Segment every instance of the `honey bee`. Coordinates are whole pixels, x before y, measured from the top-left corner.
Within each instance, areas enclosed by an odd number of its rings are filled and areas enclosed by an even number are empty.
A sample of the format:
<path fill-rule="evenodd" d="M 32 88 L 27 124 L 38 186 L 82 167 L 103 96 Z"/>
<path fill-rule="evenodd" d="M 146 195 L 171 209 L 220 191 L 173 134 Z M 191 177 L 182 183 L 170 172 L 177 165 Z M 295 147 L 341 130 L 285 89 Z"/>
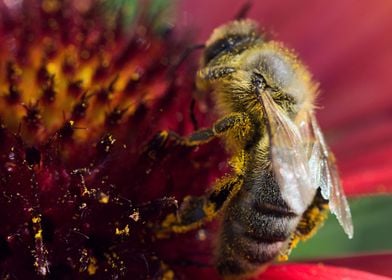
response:
<path fill-rule="evenodd" d="M 179 233 L 195 229 L 219 215 L 221 219 L 221 228 L 216 246 L 215 267 L 224 278 L 235 278 L 261 271 L 273 260 L 285 258 L 298 241 L 307 239 L 316 231 L 326 217 L 328 208 L 335 215 L 349 238 L 353 237 L 353 230 L 350 209 L 341 185 L 334 157 L 327 145 L 315 117 L 315 100 L 317 93 L 317 86 L 307 69 L 292 52 L 277 42 L 267 40 L 253 20 L 240 19 L 216 28 L 206 43 L 196 81 L 197 87 L 202 90 L 211 90 L 216 102 L 216 107 L 222 117 L 209 128 L 199 130 L 186 137 L 181 137 L 172 132 L 162 132 L 159 136 L 163 139 L 175 138 L 178 143 L 190 146 L 200 145 L 216 137 L 222 137 L 231 156 L 230 163 L 233 170 L 232 174 L 220 178 L 215 185 L 201 197 L 185 197 L 176 215 L 169 215 L 162 224 L 163 230 Z"/>

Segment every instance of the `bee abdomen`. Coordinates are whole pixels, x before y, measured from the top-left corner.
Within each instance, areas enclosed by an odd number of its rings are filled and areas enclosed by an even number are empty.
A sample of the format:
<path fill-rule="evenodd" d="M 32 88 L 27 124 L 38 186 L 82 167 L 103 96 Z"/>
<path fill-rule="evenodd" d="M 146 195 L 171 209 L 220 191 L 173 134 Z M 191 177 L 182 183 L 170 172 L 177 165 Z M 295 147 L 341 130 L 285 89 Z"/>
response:
<path fill-rule="evenodd" d="M 226 252 L 222 251 L 221 258 L 218 258 L 216 264 L 218 271 L 223 277 L 234 276 L 238 276 L 246 274 L 251 274 L 260 269 L 263 265 L 268 263 L 274 259 L 282 246 L 283 242 L 269 243 L 258 243 L 250 242 L 245 239 L 236 244 L 242 244 L 242 251 L 233 251 L 229 244 L 226 248 L 227 250 Z"/>
<path fill-rule="evenodd" d="M 278 256 L 280 252 L 284 251 L 288 240 L 299 221 L 300 217 L 291 211 L 279 198 L 278 193 L 270 194 L 265 198 L 261 193 L 260 188 L 250 188 L 252 189 L 243 188 L 227 207 L 223 221 L 222 230 L 220 235 L 216 258 L 216 266 L 221 275 L 227 277 L 240 276 L 246 274 L 251 274 L 257 271 L 266 264 L 272 261 Z"/>
<path fill-rule="evenodd" d="M 254 206 L 256 211 L 261 214 L 270 216 L 278 218 L 286 218 L 295 217 L 298 215 L 293 212 L 288 209 L 289 208 L 279 206 L 268 202 L 265 202 L 257 201 Z"/>
<path fill-rule="evenodd" d="M 290 235 L 289 231 L 285 230 L 285 222 L 279 223 L 278 219 L 287 219 L 285 218 L 266 217 L 265 215 L 264 219 L 255 222 L 255 227 L 250 228 L 246 226 L 239 221 L 231 221 L 231 223 L 225 223 L 223 227 L 219 242 L 216 262 L 216 266 L 219 272 L 223 276 L 231 276 L 240 275 L 253 272 L 259 269 L 262 265 L 270 262 L 282 251 Z M 273 221 L 281 225 L 280 227 L 270 226 Z M 258 223 L 262 226 L 260 228 L 256 227 Z"/>

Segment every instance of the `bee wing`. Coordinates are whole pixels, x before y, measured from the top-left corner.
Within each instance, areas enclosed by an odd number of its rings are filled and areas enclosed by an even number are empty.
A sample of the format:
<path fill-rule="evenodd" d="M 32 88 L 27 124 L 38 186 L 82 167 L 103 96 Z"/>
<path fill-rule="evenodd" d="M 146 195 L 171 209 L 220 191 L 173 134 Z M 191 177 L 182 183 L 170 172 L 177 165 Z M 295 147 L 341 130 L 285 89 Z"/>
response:
<path fill-rule="evenodd" d="M 310 117 L 312 131 L 315 138 L 315 142 L 313 146 L 312 153 L 309 162 L 309 167 L 312 172 L 312 179 L 321 190 L 321 193 L 324 198 L 329 200 L 329 206 L 330 210 L 337 218 L 340 224 L 350 239 L 353 237 L 353 228 L 351 214 L 349 206 L 343 190 L 334 157 L 326 143 L 322 133 L 313 114 L 311 114 Z"/>
<path fill-rule="evenodd" d="M 304 119 L 298 125 L 288 117 L 286 113 L 277 105 L 268 93 L 258 94 L 259 102 L 262 104 L 264 112 L 267 118 L 267 128 L 270 136 L 271 158 L 272 166 L 279 185 L 283 199 L 287 202 L 292 209 L 298 213 L 302 213 L 313 199 L 316 189 L 320 187 L 322 195 L 325 199 L 329 200 L 329 206 L 330 210 L 337 218 L 347 235 L 352 239 L 353 233 L 353 228 L 350 209 L 342 188 L 334 158 L 325 141 L 322 133 L 312 112 Z"/>
<path fill-rule="evenodd" d="M 280 187 L 281 193 L 283 198 L 296 213 L 301 214 L 305 211 L 313 199 L 317 187 L 312 182 L 308 161 L 307 148 L 308 141 L 301 135 L 300 129 L 274 101 L 269 93 L 263 93 L 258 95 L 259 101 L 262 104 L 264 112 L 267 118 L 267 128 L 270 136 L 271 160 L 275 176 Z"/>

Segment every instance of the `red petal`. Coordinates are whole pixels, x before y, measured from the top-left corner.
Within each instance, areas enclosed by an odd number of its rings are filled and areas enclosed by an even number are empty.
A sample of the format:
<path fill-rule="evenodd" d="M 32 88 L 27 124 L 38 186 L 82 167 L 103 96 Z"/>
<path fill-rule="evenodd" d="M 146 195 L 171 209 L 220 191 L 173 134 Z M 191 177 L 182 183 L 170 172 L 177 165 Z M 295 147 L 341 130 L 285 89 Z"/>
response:
<path fill-rule="evenodd" d="M 343 178 L 343 182 L 348 195 L 359 195 L 375 193 L 392 192 L 392 119 L 388 120 L 387 116 L 376 118 L 374 121 L 362 119 L 355 125 L 342 126 L 334 135 L 335 139 L 331 139 L 331 143 L 336 153 L 339 157 L 339 164 Z"/>
<path fill-rule="evenodd" d="M 320 96 L 317 103 L 321 108 L 318 113 L 320 123 L 337 157 L 347 195 L 356 195 L 385 192 L 392 193 L 392 119 L 392 100 L 391 96 L 392 88 L 392 57 L 390 51 L 392 44 L 392 37 L 387 35 L 392 29 L 392 18 L 390 14 L 392 2 L 383 0 L 377 5 L 367 2 L 345 1 L 344 3 L 327 1 L 310 2 L 305 0 L 295 1 L 286 0 L 280 1 L 267 0 L 263 1 L 254 1 L 249 16 L 259 21 L 268 33 L 273 33 L 276 39 L 295 49 L 320 83 Z M 205 40 L 216 26 L 232 19 L 243 3 L 235 0 L 217 1 L 202 0 L 197 2 L 188 0 L 183 3 L 183 21 L 192 26 L 198 26 L 201 30 L 200 35 L 201 41 Z"/>
<path fill-rule="evenodd" d="M 358 269 L 369 272 L 373 273 L 380 274 L 387 276 L 392 277 L 392 253 L 387 254 L 380 254 L 357 256 L 340 258 L 320 260 L 324 264 L 354 269 Z"/>
<path fill-rule="evenodd" d="M 279 280 L 283 279 L 288 280 L 313 280 L 311 279 L 320 280 L 342 279 L 349 280 L 385 280 L 390 278 L 378 275 L 351 269 L 340 268 L 318 264 L 288 264 L 286 265 L 282 265 L 272 266 L 268 268 L 266 272 L 262 274 L 258 277 L 253 279 L 274 280 Z"/>

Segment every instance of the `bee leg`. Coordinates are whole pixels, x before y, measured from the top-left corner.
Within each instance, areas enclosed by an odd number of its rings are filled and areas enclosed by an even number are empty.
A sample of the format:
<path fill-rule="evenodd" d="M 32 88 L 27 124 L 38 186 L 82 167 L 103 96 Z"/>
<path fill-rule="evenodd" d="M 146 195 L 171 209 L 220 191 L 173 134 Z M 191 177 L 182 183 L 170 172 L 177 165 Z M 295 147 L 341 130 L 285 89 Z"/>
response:
<path fill-rule="evenodd" d="M 195 146 L 209 142 L 216 137 L 220 137 L 229 133 L 234 133 L 234 138 L 239 141 L 242 139 L 246 139 L 250 136 L 251 128 L 252 128 L 250 120 L 247 114 L 241 113 L 232 113 L 216 122 L 212 128 L 201 129 L 186 137 L 183 137 L 172 131 L 162 131 L 153 137 L 147 145 L 146 150 L 148 152 L 157 150 L 163 147 L 166 147 L 170 145 Z"/>
<path fill-rule="evenodd" d="M 295 231 L 292 235 L 289 243 L 286 252 L 280 256 L 283 260 L 287 259 L 287 256 L 290 252 L 297 244 L 300 241 L 304 241 L 308 239 L 313 236 L 316 232 L 322 225 L 328 214 L 328 200 L 323 199 L 321 193 L 319 188 L 311 204 L 304 213 Z"/>
<path fill-rule="evenodd" d="M 162 131 L 153 136 L 151 140 L 147 143 L 142 151 L 142 154 L 146 154 L 149 157 L 154 159 L 157 155 L 164 151 L 169 147 L 182 146 L 187 146 L 192 147 L 209 141 L 215 137 L 214 132 L 210 129 L 202 129 L 204 130 L 199 130 L 193 134 L 192 134 L 191 138 L 183 137 L 172 131 Z"/>
<path fill-rule="evenodd" d="M 250 139 L 253 134 L 253 128 L 252 123 L 250 118 L 247 114 L 243 113 L 233 113 L 219 120 L 215 123 L 213 128 L 216 135 L 223 135 L 230 134 L 229 138 L 233 138 L 236 142 L 241 143 Z"/>
<path fill-rule="evenodd" d="M 187 146 L 195 146 L 201 144 L 206 143 L 216 137 L 220 137 L 225 135 L 231 133 L 234 138 L 239 141 L 242 139 L 246 139 L 250 136 L 251 128 L 252 128 L 251 124 L 250 119 L 247 114 L 241 113 L 232 113 L 222 118 L 215 123 L 212 128 L 202 129 L 195 132 L 190 135 L 184 139 Z"/>
<path fill-rule="evenodd" d="M 161 233 L 167 233 L 171 232 L 182 233 L 199 227 L 206 222 L 211 221 L 224 206 L 226 201 L 238 192 L 242 183 L 242 177 L 226 177 L 219 180 L 212 191 L 208 192 L 206 195 L 198 197 L 186 196 L 178 211 L 177 215 L 172 214 L 168 215 L 162 224 Z"/>
<path fill-rule="evenodd" d="M 305 240 L 311 237 L 318 229 L 323 223 L 328 213 L 328 200 L 324 199 L 321 194 L 320 190 L 319 188 L 316 194 L 311 205 L 307 209 L 302 216 L 302 218 L 299 223 L 296 230 L 296 234 L 300 237 L 301 240 Z"/>

